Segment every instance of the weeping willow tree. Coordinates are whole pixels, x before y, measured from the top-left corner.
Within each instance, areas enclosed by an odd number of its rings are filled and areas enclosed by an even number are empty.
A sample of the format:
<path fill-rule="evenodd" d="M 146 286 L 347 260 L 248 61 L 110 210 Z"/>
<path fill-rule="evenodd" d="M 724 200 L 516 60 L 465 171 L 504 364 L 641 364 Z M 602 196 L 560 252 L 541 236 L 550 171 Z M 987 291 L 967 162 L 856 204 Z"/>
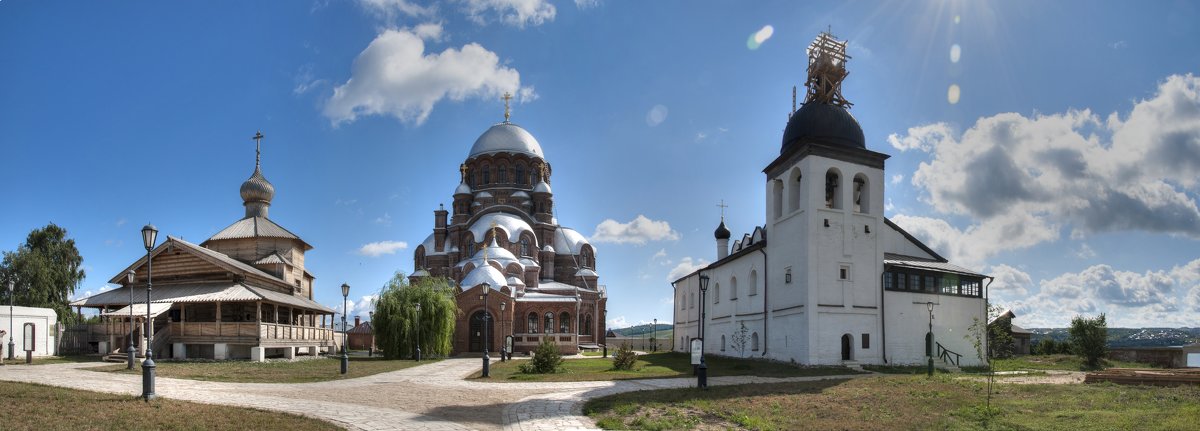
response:
<path fill-rule="evenodd" d="M 410 284 L 404 274 L 396 272 L 392 279 L 383 287 L 372 317 L 376 343 L 382 350 L 386 359 L 412 358 L 415 354 L 418 333 L 417 326 L 417 304 L 420 303 L 419 320 L 420 345 L 423 356 L 447 356 L 451 351 L 456 319 L 459 312 L 454 297 L 454 288 L 450 279 L 427 277 Z"/>

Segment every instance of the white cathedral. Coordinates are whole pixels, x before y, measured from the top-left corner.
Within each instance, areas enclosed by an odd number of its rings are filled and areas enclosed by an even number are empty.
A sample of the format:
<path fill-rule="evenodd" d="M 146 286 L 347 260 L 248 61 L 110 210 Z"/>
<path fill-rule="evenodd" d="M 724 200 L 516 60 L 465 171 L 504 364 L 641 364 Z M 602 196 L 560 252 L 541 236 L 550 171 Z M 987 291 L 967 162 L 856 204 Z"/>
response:
<path fill-rule="evenodd" d="M 856 119 L 846 110 L 851 105 L 841 95 L 840 86 L 847 73 L 845 43 L 824 32 L 810 46 L 806 97 L 802 107 L 792 113 L 784 132 L 780 155 L 764 169 L 767 195 L 765 224 L 729 244 L 730 232 L 722 219 L 715 233 L 717 261 L 673 282 L 675 351 L 688 351 L 692 340 L 704 336 L 704 354 L 762 358 L 808 364 L 923 364 L 932 356 L 941 367 L 983 365 L 968 330 L 977 319 L 986 322 L 986 288 L 982 283 L 991 277 L 952 264 L 883 216 L 885 155 L 866 148 L 864 134 Z M 702 278 L 708 286 L 701 292 Z"/>

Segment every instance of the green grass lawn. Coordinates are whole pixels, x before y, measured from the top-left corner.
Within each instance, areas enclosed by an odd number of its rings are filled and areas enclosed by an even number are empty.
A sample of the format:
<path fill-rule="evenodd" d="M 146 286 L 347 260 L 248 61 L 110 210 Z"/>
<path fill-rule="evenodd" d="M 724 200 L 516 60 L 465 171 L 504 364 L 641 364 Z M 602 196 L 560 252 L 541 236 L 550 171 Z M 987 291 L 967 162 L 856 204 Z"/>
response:
<path fill-rule="evenodd" d="M 1006 359 L 996 359 L 992 361 L 996 371 L 1037 370 L 1090 371 L 1083 359 L 1074 355 L 1027 355 Z M 1153 368 L 1150 364 L 1102 359 L 1100 364 L 1102 369 L 1109 368 Z"/>
<path fill-rule="evenodd" d="M 340 359 L 329 358 L 302 360 L 290 362 L 260 362 L 238 361 L 178 362 L 162 360 L 156 362 L 158 376 L 173 378 L 212 381 L 252 383 L 299 383 L 325 381 L 360 377 L 404 369 L 421 364 L 434 362 L 437 360 L 426 360 L 419 363 L 411 360 L 387 360 L 380 358 L 350 357 L 347 375 L 340 374 Z M 140 365 L 135 365 L 135 370 L 127 371 L 125 363 L 87 369 L 94 371 L 141 374 Z"/>
<path fill-rule="evenodd" d="M 15 382 L 0 382 L 0 405 L 4 406 L 4 418 L 0 428 L 7 430 L 175 430 L 218 430 L 285 429 L 291 431 L 340 429 L 331 423 L 289 414 L 242 408 L 193 403 L 161 398 L 148 403 L 134 396 L 110 394 Z"/>
<path fill-rule="evenodd" d="M 582 356 L 595 357 L 600 357 L 604 354 L 603 353 L 602 351 L 585 351 L 581 353 Z"/>
<path fill-rule="evenodd" d="M 1075 385 L 998 385 L 993 395 L 993 415 L 986 417 L 982 405 L 986 392 L 984 383 L 940 375 L 933 378 L 918 376 L 894 376 L 828 381 L 728 386 L 711 386 L 708 390 L 680 389 L 633 392 L 590 400 L 583 411 L 605 429 L 726 429 L 781 430 L 804 429 L 915 429 L 1011 429 L 1034 430 L 1087 429 L 1193 429 L 1200 420 L 1200 387 L 1152 387 L 1103 384 Z"/>
<path fill-rule="evenodd" d="M 493 363 L 490 368 L 490 379 L 498 381 L 589 381 L 658 378 L 692 377 L 692 367 L 689 354 L 675 352 L 653 353 L 639 356 L 633 370 L 627 371 L 612 370 L 611 350 L 609 358 L 592 358 L 563 360 L 564 372 L 549 374 L 522 374 L 517 366 L 525 361 L 511 361 L 503 363 Z M 782 377 L 856 374 L 851 370 L 841 366 L 803 367 L 783 363 L 758 360 L 731 358 L 711 355 L 706 357 L 709 377 L 743 375 L 753 375 L 769 377 Z M 470 378 L 480 378 L 481 373 L 477 372 Z"/>
<path fill-rule="evenodd" d="M 94 362 L 101 363 L 101 357 L 97 356 L 75 355 L 68 355 L 64 356 L 34 357 L 31 365 L 41 365 L 67 363 Z M 5 364 L 16 365 L 26 365 L 24 355 L 13 360 L 4 360 Z"/>

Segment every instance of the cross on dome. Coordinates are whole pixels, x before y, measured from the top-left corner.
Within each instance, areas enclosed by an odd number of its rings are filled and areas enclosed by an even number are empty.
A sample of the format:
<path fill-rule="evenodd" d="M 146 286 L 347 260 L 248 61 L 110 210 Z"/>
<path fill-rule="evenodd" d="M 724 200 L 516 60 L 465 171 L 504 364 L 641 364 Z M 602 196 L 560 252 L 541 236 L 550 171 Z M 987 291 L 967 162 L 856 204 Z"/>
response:
<path fill-rule="evenodd" d="M 507 123 L 509 122 L 510 114 L 510 106 L 509 102 L 512 98 L 511 93 L 505 92 L 502 97 L 503 101 L 504 99 L 505 107 L 504 115 L 505 119 L 504 122 Z"/>

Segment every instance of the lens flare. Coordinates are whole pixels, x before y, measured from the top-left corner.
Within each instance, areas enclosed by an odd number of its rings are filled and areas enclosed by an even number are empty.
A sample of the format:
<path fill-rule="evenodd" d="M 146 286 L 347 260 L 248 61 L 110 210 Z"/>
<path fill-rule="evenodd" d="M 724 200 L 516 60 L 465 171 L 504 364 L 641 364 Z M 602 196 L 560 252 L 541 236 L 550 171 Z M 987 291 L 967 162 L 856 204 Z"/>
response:
<path fill-rule="evenodd" d="M 756 32 L 750 35 L 747 41 L 747 47 L 751 50 L 756 50 L 767 40 L 772 37 L 774 30 L 772 25 L 766 25 Z"/>
<path fill-rule="evenodd" d="M 950 104 L 956 104 L 959 102 L 961 95 L 961 89 L 957 84 L 953 84 L 949 87 L 947 95 L 947 99 Z"/>
<path fill-rule="evenodd" d="M 662 105 L 656 105 L 650 109 L 646 116 L 646 122 L 648 126 L 653 127 L 658 125 L 665 121 L 668 115 L 668 108 Z"/>
<path fill-rule="evenodd" d="M 957 44 L 953 44 L 950 49 L 950 61 L 953 63 L 958 63 L 961 57 L 961 47 Z"/>
<path fill-rule="evenodd" d="M 959 15 L 955 15 L 954 20 L 954 24 L 959 24 L 960 22 L 960 17 Z"/>

